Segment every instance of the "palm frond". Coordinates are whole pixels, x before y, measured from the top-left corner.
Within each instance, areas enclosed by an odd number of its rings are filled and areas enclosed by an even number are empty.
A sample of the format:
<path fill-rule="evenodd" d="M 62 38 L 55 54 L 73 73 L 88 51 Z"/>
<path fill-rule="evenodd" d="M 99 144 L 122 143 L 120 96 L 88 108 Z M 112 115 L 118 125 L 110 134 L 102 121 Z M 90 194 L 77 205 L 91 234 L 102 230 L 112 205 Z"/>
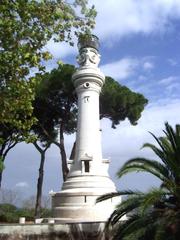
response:
<path fill-rule="evenodd" d="M 166 169 L 167 167 L 170 171 L 172 175 L 176 175 L 179 171 L 180 169 L 177 169 L 177 160 L 179 156 L 179 154 L 177 157 L 177 150 L 175 151 L 172 146 L 172 145 L 169 140 L 169 139 L 164 137 L 160 137 L 159 139 L 166 150 L 164 150 L 164 159 L 166 163 Z M 180 152 L 179 153 L 180 155 Z"/>
<path fill-rule="evenodd" d="M 148 210 L 148 212 L 150 207 L 152 209 L 153 206 L 159 202 L 162 202 L 166 197 L 168 193 L 166 192 L 168 191 L 165 191 L 159 188 L 152 188 L 148 193 L 144 194 L 144 197 L 142 203 L 140 207 L 140 212 L 144 213 L 144 212 Z"/>
<path fill-rule="evenodd" d="M 163 145 L 165 141 L 165 138 L 159 138 L 159 139 L 157 138 L 153 135 L 156 140 L 158 141 L 159 145 L 161 145 L 162 150 L 159 149 L 159 148 L 152 144 L 148 143 L 144 144 L 143 147 L 146 147 L 151 148 L 151 149 L 161 160 L 165 165 L 166 169 L 170 171 L 168 172 L 170 172 L 172 176 L 175 171 L 176 173 L 176 165 L 174 159 L 175 161 L 175 156 L 173 151 L 168 151 L 168 148 L 167 150 L 165 145 L 164 147 Z"/>
<path fill-rule="evenodd" d="M 176 132 L 177 136 L 179 136 L 180 138 L 180 125 L 178 123 L 176 126 Z M 178 144 L 178 146 L 179 146 L 179 145 Z"/>
<path fill-rule="evenodd" d="M 133 195 L 137 193 L 131 190 L 127 190 L 125 191 L 121 191 L 115 192 L 104 194 L 96 199 L 96 203 L 110 199 L 114 197 L 126 195 Z"/>
<path fill-rule="evenodd" d="M 179 239 L 180 230 L 180 125 L 176 125 L 175 131 L 167 122 L 165 125 L 165 136 L 157 138 L 154 134 L 150 133 L 155 139 L 158 144 L 158 146 L 148 143 L 144 144 L 143 147 L 148 147 L 160 158 L 161 162 L 139 157 L 140 158 L 133 158 L 124 164 L 116 174 L 120 178 L 128 173 L 135 172 L 146 172 L 152 174 L 161 180 L 163 184 L 158 188 L 153 188 L 145 193 L 138 191 L 133 191 L 129 190 L 116 193 L 107 194 L 101 197 L 99 201 L 105 200 L 109 198 L 123 195 L 127 195 L 129 197 L 117 205 L 115 210 L 111 215 L 107 224 L 108 229 L 112 228 L 113 236 L 113 240 L 153 240 L 165 240 L 163 239 L 172 240 Z M 123 216 L 127 216 L 127 220 L 122 221 Z"/>
<path fill-rule="evenodd" d="M 163 146 L 167 153 L 168 152 L 173 152 L 173 149 L 171 144 L 168 138 L 166 137 L 159 137 L 159 140 Z"/>
<path fill-rule="evenodd" d="M 159 157 L 164 164 L 168 166 L 168 164 L 166 160 L 166 156 L 165 152 L 154 145 L 149 143 L 145 143 L 142 148 L 148 147 L 149 148 Z"/>
<path fill-rule="evenodd" d="M 155 215 L 153 218 L 152 216 L 148 214 L 143 216 L 138 214 L 133 214 L 127 221 L 120 224 L 118 228 L 114 237 L 114 240 L 117 239 L 122 239 L 122 240 L 126 237 L 134 237 L 133 240 L 138 240 L 142 237 L 148 235 L 148 233 L 153 231 L 156 227 L 156 219 Z"/>
<path fill-rule="evenodd" d="M 162 240 L 167 239 L 166 226 L 162 220 L 160 225 L 159 223 L 155 233 L 154 239 L 157 240 Z"/>
<path fill-rule="evenodd" d="M 166 130 L 164 132 L 167 137 L 167 138 L 170 142 L 174 151 L 178 150 L 177 149 L 177 143 L 176 138 L 177 138 L 176 134 L 171 126 L 166 122 L 165 125 Z"/>
<path fill-rule="evenodd" d="M 176 125 L 175 131 L 168 123 L 165 123 L 166 129 L 164 132 L 166 136 L 167 141 L 168 141 L 171 146 L 172 150 L 170 152 L 169 150 L 169 154 L 168 161 L 169 159 L 169 164 L 172 165 L 172 168 L 177 176 L 180 177 L 180 143 L 180 125 Z M 178 166 L 178 170 L 177 168 Z"/>
<path fill-rule="evenodd" d="M 108 221 L 108 224 L 114 225 L 124 216 L 133 212 L 131 211 L 136 211 L 137 208 L 139 208 L 142 202 L 144 195 L 143 193 L 138 193 L 136 194 L 121 202 L 121 203 L 116 206 L 116 210 L 112 213 Z"/>
<path fill-rule="evenodd" d="M 156 141 L 160 147 L 163 153 L 164 152 L 166 151 L 165 147 L 160 140 L 161 139 L 157 137 L 151 132 L 149 132 L 153 137 Z M 150 144 L 154 146 L 156 145 Z"/>
<path fill-rule="evenodd" d="M 156 161 L 147 159 L 146 158 L 142 158 L 138 157 L 140 158 L 134 158 L 126 162 L 120 169 L 117 173 L 117 175 L 119 178 L 128 173 L 136 171 L 138 172 L 139 171 L 148 172 L 152 174 L 161 180 L 164 181 L 170 177 L 169 174 L 169 172 L 164 165 Z"/>

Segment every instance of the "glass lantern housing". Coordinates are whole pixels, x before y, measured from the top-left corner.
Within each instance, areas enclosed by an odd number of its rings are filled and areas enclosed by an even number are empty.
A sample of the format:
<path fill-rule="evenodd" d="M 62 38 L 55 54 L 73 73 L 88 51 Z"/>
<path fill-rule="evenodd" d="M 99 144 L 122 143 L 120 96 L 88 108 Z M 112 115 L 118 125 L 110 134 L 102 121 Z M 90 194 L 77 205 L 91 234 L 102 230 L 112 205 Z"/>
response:
<path fill-rule="evenodd" d="M 78 41 L 78 49 L 80 50 L 84 48 L 90 47 L 96 49 L 98 52 L 99 48 L 99 40 L 97 36 L 88 34 L 83 34 L 85 35 L 80 35 Z"/>

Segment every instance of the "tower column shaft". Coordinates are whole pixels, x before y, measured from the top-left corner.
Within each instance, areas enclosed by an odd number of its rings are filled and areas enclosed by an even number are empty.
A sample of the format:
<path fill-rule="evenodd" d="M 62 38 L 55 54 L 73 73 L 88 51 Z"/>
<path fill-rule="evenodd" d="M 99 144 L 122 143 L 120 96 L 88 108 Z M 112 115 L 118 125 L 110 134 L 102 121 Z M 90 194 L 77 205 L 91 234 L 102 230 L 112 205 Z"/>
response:
<path fill-rule="evenodd" d="M 76 140 L 76 152 L 75 161 L 80 161 L 84 158 L 83 157 L 87 156 L 91 157 L 96 161 L 102 160 L 101 139 L 100 134 L 99 110 L 99 93 L 98 89 L 93 89 L 90 85 L 93 85 L 89 83 L 87 84 L 89 84 L 89 88 L 84 91 L 78 89 L 77 91 L 78 95 L 78 108 L 79 106 L 78 117 L 77 133 Z"/>

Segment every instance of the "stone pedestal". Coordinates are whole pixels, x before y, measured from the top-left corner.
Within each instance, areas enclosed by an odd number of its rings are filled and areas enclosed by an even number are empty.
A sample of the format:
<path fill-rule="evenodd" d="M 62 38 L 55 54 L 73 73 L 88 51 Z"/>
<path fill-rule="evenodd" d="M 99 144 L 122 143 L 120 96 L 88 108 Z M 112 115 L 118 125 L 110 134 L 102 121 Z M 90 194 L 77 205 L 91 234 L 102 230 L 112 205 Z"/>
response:
<path fill-rule="evenodd" d="M 59 192 L 53 194 L 52 201 L 53 217 L 58 221 L 67 221 L 72 220 L 73 222 L 80 221 L 94 222 L 97 221 L 106 221 L 114 209 L 117 200 L 112 199 L 96 204 L 96 199 L 103 194 L 117 191 L 116 190 L 115 186 L 108 174 L 109 161 L 102 158 L 101 138 L 101 134 L 99 116 L 99 95 L 105 80 L 105 77 L 98 67 L 100 56 L 96 47 L 99 44 L 93 44 L 97 39 L 92 37 L 89 45 L 84 44 L 80 49 L 80 53 L 78 57 L 79 68 L 75 73 L 72 78 L 78 97 L 78 119 L 76 141 L 75 159 L 69 161 L 70 170 L 68 176 L 67 181 L 63 183 L 62 190 Z M 119 204 L 120 199 L 118 199 Z"/>
<path fill-rule="evenodd" d="M 35 224 L 21 224 L 21 225 L 10 223 L 12 224 L 0 224 L 0 239 L 3 240 L 39 240 L 83 240 L 81 239 L 90 240 L 104 240 L 111 239 L 108 235 L 104 230 L 105 224 L 104 222 L 88 223 L 82 223 L 78 222 L 80 223 L 55 224 L 51 223 Z"/>

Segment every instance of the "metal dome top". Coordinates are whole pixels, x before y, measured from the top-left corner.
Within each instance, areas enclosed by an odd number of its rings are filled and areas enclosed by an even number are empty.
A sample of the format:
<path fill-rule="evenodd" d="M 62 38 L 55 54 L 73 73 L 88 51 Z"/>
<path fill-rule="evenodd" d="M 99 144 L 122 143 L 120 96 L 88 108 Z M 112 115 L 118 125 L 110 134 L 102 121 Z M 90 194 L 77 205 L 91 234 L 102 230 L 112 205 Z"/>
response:
<path fill-rule="evenodd" d="M 90 34 L 82 34 L 84 35 L 80 35 L 78 41 L 78 46 L 79 50 L 80 50 L 87 47 L 95 48 L 98 52 L 99 48 L 99 39 L 96 35 Z"/>

